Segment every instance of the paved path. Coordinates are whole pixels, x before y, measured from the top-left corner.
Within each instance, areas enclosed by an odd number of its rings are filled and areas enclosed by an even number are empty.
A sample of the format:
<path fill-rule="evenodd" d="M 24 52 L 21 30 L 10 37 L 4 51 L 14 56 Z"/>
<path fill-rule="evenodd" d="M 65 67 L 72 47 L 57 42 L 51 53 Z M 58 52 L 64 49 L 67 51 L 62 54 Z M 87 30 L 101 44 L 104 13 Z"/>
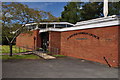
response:
<path fill-rule="evenodd" d="M 35 54 L 35 55 L 43 58 L 44 59 L 56 59 L 56 58 L 52 56 L 42 52 L 38 51 L 33 51 L 35 52 L 29 52 L 17 53 L 13 53 L 13 55 L 20 55 L 31 54 Z M 1 55 L 9 55 L 9 53 L 2 53 L 4 54 L 0 54 Z"/>
<path fill-rule="evenodd" d="M 56 59 L 56 58 L 52 56 L 42 52 L 36 51 L 33 53 L 36 54 L 38 56 L 43 58 L 44 59 Z"/>
<path fill-rule="evenodd" d="M 83 60 L 72 58 L 67 57 L 63 58 L 60 58 L 52 60 L 46 60 L 42 59 L 34 60 L 15 60 L 3 61 L 3 78 L 117 78 L 118 76 L 118 69 L 114 68 L 110 68 L 107 66 L 100 64 L 88 61 L 83 61 Z"/>

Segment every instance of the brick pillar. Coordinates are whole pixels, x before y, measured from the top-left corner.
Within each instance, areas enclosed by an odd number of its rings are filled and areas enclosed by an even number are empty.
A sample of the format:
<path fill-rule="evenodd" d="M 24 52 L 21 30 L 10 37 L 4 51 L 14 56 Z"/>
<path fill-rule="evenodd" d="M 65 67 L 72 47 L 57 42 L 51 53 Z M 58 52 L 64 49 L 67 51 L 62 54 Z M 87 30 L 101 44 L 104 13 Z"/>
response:
<path fill-rule="evenodd" d="M 35 40 L 34 45 L 35 50 L 36 49 L 42 47 L 40 46 L 41 42 L 41 41 L 39 33 L 39 29 L 32 31 L 34 32 L 34 36 L 33 39 Z"/>

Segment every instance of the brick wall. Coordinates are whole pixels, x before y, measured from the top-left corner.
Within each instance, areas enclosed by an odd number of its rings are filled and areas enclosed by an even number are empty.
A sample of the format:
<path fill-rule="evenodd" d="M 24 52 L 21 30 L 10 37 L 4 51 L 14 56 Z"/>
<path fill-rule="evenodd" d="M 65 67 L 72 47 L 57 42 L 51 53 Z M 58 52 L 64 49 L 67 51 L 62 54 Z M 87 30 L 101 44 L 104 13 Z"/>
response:
<path fill-rule="evenodd" d="M 84 59 L 92 61 L 99 62 L 105 64 L 106 64 L 106 62 L 103 57 L 105 57 L 109 64 L 114 67 L 118 66 L 118 26 L 114 26 L 112 27 L 96 28 L 92 29 L 80 30 L 72 31 L 60 32 L 62 33 L 58 32 L 51 32 L 50 45 L 52 47 L 58 47 L 60 50 L 60 54 L 62 54 L 68 56 Z M 71 35 L 77 33 L 81 33 L 79 32 L 84 32 L 89 33 L 95 35 L 99 37 L 99 39 L 98 39 L 93 36 L 86 34 L 79 34 L 75 35 L 68 39 L 67 38 Z"/>
<path fill-rule="evenodd" d="M 61 47 L 60 49 L 61 45 L 60 46 L 61 42 L 61 32 L 49 32 L 49 49 L 50 51 L 55 53 L 55 54 L 59 53 L 60 55 L 60 51 Z"/>
<path fill-rule="evenodd" d="M 120 25 L 118 28 L 118 55 L 119 67 L 120 65 Z"/>
<path fill-rule="evenodd" d="M 32 31 L 28 33 L 21 33 L 16 39 L 16 45 L 20 47 L 23 47 L 33 49 L 39 47 L 41 47 L 41 40 L 39 36 L 39 30 L 36 30 Z M 35 36 L 35 41 L 34 39 Z"/>
<path fill-rule="evenodd" d="M 106 64 L 107 64 L 103 57 L 105 57 L 109 64 L 113 67 L 119 66 L 118 65 L 118 43 L 118 38 L 120 41 L 120 33 L 119 35 L 120 28 L 118 26 L 114 26 L 112 27 L 96 28 L 92 29 L 78 30 L 73 31 L 59 32 L 55 32 L 53 31 L 49 32 L 49 49 L 54 49 L 55 53 L 57 48 L 58 49 L 58 53 L 61 54 L 72 57 L 84 59 L 101 63 Z M 41 47 L 41 40 L 39 34 L 39 30 L 34 30 L 32 34 L 24 33 L 20 34 L 17 38 L 16 41 L 16 45 L 19 46 L 23 46 L 28 47 L 34 49 L 34 37 L 36 37 L 35 44 L 36 47 Z M 88 33 L 90 34 L 75 34 L 81 32 Z M 91 35 L 92 34 L 94 35 Z M 72 35 L 74 36 L 71 36 Z"/>

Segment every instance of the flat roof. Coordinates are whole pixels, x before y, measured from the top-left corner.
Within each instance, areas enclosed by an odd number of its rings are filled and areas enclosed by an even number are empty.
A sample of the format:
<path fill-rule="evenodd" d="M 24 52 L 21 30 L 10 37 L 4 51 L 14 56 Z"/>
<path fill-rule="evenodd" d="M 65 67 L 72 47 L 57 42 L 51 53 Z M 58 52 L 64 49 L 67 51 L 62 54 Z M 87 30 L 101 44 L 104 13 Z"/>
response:
<path fill-rule="evenodd" d="M 120 25 L 120 16 L 114 15 L 112 16 L 111 16 L 99 18 L 89 20 L 78 22 L 74 25 L 76 26 L 59 29 L 53 28 L 44 29 L 41 29 L 40 32 L 53 31 L 61 31 L 59 32 L 65 31 L 69 31 L 76 30 L 87 29 L 94 28 L 107 27 L 111 26 Z"/>

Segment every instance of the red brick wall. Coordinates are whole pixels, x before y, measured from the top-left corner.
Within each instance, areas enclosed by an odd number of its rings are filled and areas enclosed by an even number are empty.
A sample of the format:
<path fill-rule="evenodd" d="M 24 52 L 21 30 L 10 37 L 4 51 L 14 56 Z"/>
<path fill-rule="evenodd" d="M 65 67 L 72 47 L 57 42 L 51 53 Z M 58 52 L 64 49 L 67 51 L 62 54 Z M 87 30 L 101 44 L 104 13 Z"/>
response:
<path fill-rule="evenodd" d="M 59 32 L 53 32 L 55 31 L 49 32 L 49 48 L 53 48 L 56 53 L 56 49 L 60 49 L 58 51 L 59 54 L 62 54 L 68 56 L 84 59 L 92 61 L 99 62 L 105 64 L 106 64 L 106 61 L 102 58 L 104 57 L 106 58 L 110 65 L 114 67 L 118 66 L 118 37 L 120 40 L 120 37 L 117 36 L 120 35 L 118 32 L 120 29 L 118 26 L 114 26 L 112 27 L 96 28 L 92 29 L 78 30 L 73 31 Z M 36 38 L 35 46 L 37 47 L 41 47 L 41 40 L 39 34 L 39 30 L 34 30 L 32 34 L 23 33 L 18 36 L 16 40 L 16 45 L 19 46 L 23 46 L 31 48 L 34 48 L 34 35 Z M 67 38 L 71 35 L 80 32 L 84 32 L 93 34 L 99 37 L 99 39 L 96 39 L 95 37 L 85 34 L 79 34 L 72 37 L 68 39 Z M 78 40 L 75 38 L 88 38 L 84 40 Z"/>
<path fill-rule="evenodd" d="M 116 26 L 117 27 L 113 26 L 115 27 L 110 27 L 98 28 L 83 30 L 74 31 L 62 32 L 61 35 L 61 54 L 78 58 L 85 59 L 106 64 L 105 59 L 104 61 L 103 57 L 107 57 L 106 58 L 111 66 L 117 66 L 118 62 L 118 27 Z M 73 34 L 78 32 L 85 32 L 89 33 L 94 34 L 100 37 L 101 38 L 97 39 L 89 35 L 81 34 L 74 36 L 67 40 L 67 36 L 68 37 Z M 85 40 L 76 40 L 76 38 L 88 38 Z"/>
<path fill-rule="evenodd" d="M 61 42 L 61 33 L 59 32 L 49 32 L 49 47 L 50 51 L 56 53 L 54 54 L 60 53 L 60 49 L 61 45 L 60 46 Z"/>
<path fill-rule="evenodd" d="M 120 27 L 119 25 L 118 34 L 118 54 L 119 52 L 118 57 L 119 65 L 120 67 Z"/>
<path fill-rule="evenodd" d="M 41 46 L 40 43 L 41 45 L 40 41 L 41 42 L 39 35 L 39 30 L 35 30 L 33 31 L 29 32 L 31 33 L 21 33 L 16 39 L 16 45 L 22 47 L 20 46 L 32 49 L 34 49 L 34 45 L 35 47 L 36 48 Z M 34 42 L 34 38 L 35 36 L 36 40 Z"/>
<path fill-rule="evenodd" d="M 96 28 L 92 29 L 80 30 L 72 31 L 60 32 L 62 33 L 58 32 L 51 32 L 50 35 L 50 46 L 53 47 L 58 47 L 60 50 L 60 54 L 62 54 L 68 56 L 84 59 L 92 61 L 99 62 L 105 64 L 106 64 L 106 62 L 103 57 L 105 57 L 107 61 L 108 61 L 110 65 L 114 67 L 118 66 L 118 26 L 114 26 L 112 27 Z M 93 34 L 99 37 L 99 39 L 96 39 L 96 38 L 86 34 L 79 34 L 72 37 L 68 39 L 67 38 L 71 35 L 75 33 L 79 33 L 77 32 L 85 32 Z M 76 38 L 88 38 L 84 40 L 76 40 Z"/>

